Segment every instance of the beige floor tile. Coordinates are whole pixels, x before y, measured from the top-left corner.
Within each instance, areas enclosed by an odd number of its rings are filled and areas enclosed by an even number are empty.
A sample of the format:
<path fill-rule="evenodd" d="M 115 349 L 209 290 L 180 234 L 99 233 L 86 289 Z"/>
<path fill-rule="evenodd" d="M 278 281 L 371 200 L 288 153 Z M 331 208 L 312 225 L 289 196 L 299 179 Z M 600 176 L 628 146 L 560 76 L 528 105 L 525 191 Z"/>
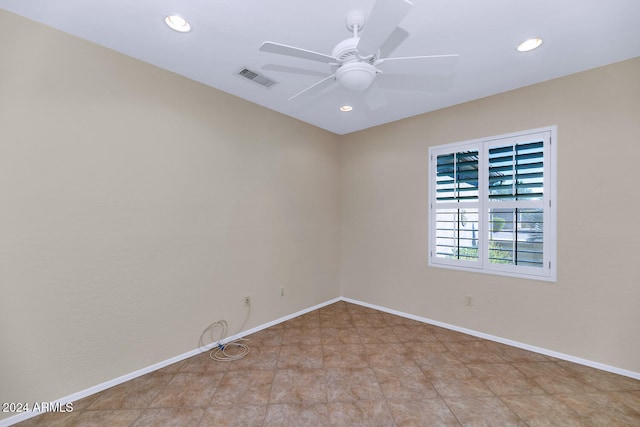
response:
<path fill-rule="evenodd" d="M 611 412 L 603 412 L 594 414 L 584 419 L 586 425 L 597 427 L 633 427 L 640 426 L 640 415 L 634 415 Z"/>
<path fill-rule="evenodd" d="M 396 315 L 391 314 L 387 313 L 381 313 L 388 325 L 402 325 L 411 326 L 422 325 L 424 324 L 415 320 Z"/>
<path fill-rule="evenodd" d="M 389 327 L 384 317 L 379 314 L 357 314 L 351 316 L 353 320 L 354 325 L 358 328 L 378 328 Z"/>
<path fill-rule="evenodd" d="M 637 380 L 586 366 L 576 364 L 571 362 L 559 361 L 558 364 L 569 371 L 575 374 L 580 380 L 590 384 L 599 390 L 606 391 L 625 391 L 640 390 L 640 380 Z"/>
<path fill-rule="evenodd" d="M 640 391 L 628 391 L 624 392 L 615 392 L 609 393 L 616 401 L 624 404 L 633 411 L 640 414 Z"/>
<path fill-rule="evenodd" d="M 351 304 L 344 301 L 338 301 L 320 308 L 318 311 L 320 312 L 345 311 L 349 311 L 349 307 Z"/>
<path fill-rule="evenodd" d="M 511 364 L 517 369 L 532 379 L 547 392 L 552 394 L 561 393 L 592 393 L 599 390 L 586 379 L 586 373 L 592 373 L 591 368 L 584 374 L 564 368 L 559 364 L 555 362 L 521 362 Z"/>
<path fill-rule="evenodd" d="M 77 410 L 76 412 L 64 413 L 46 413 L 38 415 L 19 423 L 19 427 L 64 427 L 74 425 L 77 418 L 82 412 Z"/>
<path fill-rule="evenodd" d="M 504 395 L 544 394 L 545 390 L 508 363 L 491 363 L 489 364 L 467 364 L 467 366 L 473 374 L 478 378 L 494 393 L 499 396 Z"/>
<path fill-rule="evenodd" d="M 184 360 L 179 362 L 173 363 L 157 370 L 155 373 L 164 373 L 162 374 L 169 373 L 175 373 L 179 372 L 179 367 L 183 364 Z"/>
<path fill-rule="evenodd" d="M 275 329 L 267 328 L 252 334 L 245 337 L 249 340 L 246 344 L 253 347 L 278 346 L 282 345 L 282 341 L 284 333 L 284 328 Z"/>
<path fill-rule="evenodd" d="M 208 405 L 218 385 L 224 374 L 222 373 L 205 374 L 187 373 L 177 373 L 169 383 L 160 390 L 150 405 L 151 408 L 168 407 L 180 408 L 187 407 L 199 407 Z"/>
<path fill-rule="evenodd" d="M 229 362 L 229 370 L 272 370 L 276 368 L 279 353 L 281 346 L 265 346 L 263 347 L 255 345 L 249 342 L 250 352 L 248 356 L 240 360 Z"/>
<path fill-rule="evenodd" d="M 380 311 L 373 308 L 368 307 L 359 305 L 353 304 L 348 303 L 347 306 L 348 311 L 352 314 L 379 314 L 384 316 L 387 313 L 380 312 Z"/>
<path fill-rule="evenodd" d="M 326 403 L 306 404 L 277 404 L 269 405 L 267 412 L 265 423 L 265 427 L 324 427 L 330 425 L 328 407 Z"/>
<path fill-rule="evenodd" d="M 334 317 L 345 317 L 351 318 L 351 313 L 347 307 L 337 307 L 331 306 L 326 306 L 318 310 L 318 314 L 321 320 Z"/>
<path fill-rule="evenodd" d="M 330 425 L 334 426 L 365 427 L 386 427 L 393 426 L 393 419 L 389 408 L 384 400 L 357 400 L 350 402 L 331 402 L 328 404 Z"/>
<path fill-rule="evenodd" d="M 525 423 L 497 397 L 463 397 L 459 398 L 449 398 L 445 399 L 446 403 L 464 427 L 489 427 L 500 426 L 504 427 L 517 426 L 527 427 Z"/>
<path fill-rule="evenodd" d="M 241 371 L 230 371 L 226 373 L 218 385 L 210 402 L 215 405 L 246 405 L 250 404 L 259 405 L 265 405 L 268 403 L 272 385 L 274 378 L 274 371 L 270 370 L 245 370 Z"/>
<path fill-rule="evenodd" d="M 443 352 L 435 352 L 431 353 L 427 352 L 415 353 L 415 352 L 410 354 L 412 358 L 416 363 L 418 365 L 422 367 L 427 367 L 431 366 L 435 367 L 451 365 L 461 365 L 462 363 L 455 354 L 449 351 Z"/>
<path fill-rule="evenodd" d="M 323 362 L 322 345 L 283 345 L 280 350 L 278 358 L 277 367 L 278 369 L 291 368 L 302 368 L 306 369 L 323 368 Z"/>
<path fill-rule="evenodd" d="M 119 409 L 143 409 L 147 407 L 163 388 L 168 384 L 174 375 L 172 374 L 165 374 L 161 375 L 145 375 L 124 383 L 100 392 L 94 402 L 87 407 L 88 410 Z"/>
<path fill-rule="evenodd" d="M 321 336 L 322 336 L 320 327 L 319 326 L 315 328 L 288 328 L 284 329 L 284 333 L 282 343 L 284 345 L 317 345 L 321 344 Z"/>
<path fill-rule="evenodd" d="M 435 341 L 430 341 L 426 342 L 407 342 L 403 344 L 403 346 L 407 353 L 419 364 L 429 364 L 427 362 L 433 359 L 434 355 L 437 355 L 441 353 L 450 353 L 448 349 L 443 343 Z M 459 360 L 451 353 L 452 356 L 455 361 L 454 363 L 459 363 Z M 438 360 L 435 362 L 438 364 L 443 363 Z"/>
<path fill-rule="evenodd" d="M 311 329 L 320 327 L 320 320 L 319 315 L 317 311 L 312 311 L 314 312 L 307 313 L 295 318 L 288 321 L 284 323 L 284 329 Z"/>
<path fill-rule="evenodd" d="M 248 427 L 260 427 L 264 425 L 267 407 L 267 405 L 238 405 L 224 406 L 214 404 L 207 409 L 201 421 L 200 426 L 205 427 L 209 426 L 214 427 L 235 427 L 239 426 Z"/>
<path fill-rule="evenodd" d="M 433 342 L 437 341 L 437 337 L 432 332 L 432 328 L 424 325 L 392 325 L 390 327 L 393 333 L 400 342 L 414 344 L 424 342 Z"/>
<path fill-rule="evenodd" d="M 588 425 L 586 420 L 569 407 L 553 396 L 549 395 L 531 395 L 529 396 L 502 396 L 501 400 L 525 422 L 529 427 L 546 426 L 565 426 L 574 427 Z"/>
<path fill-rule="evenodd" d="M 351 318 L 350 314 L 346 313 L 347 314 L 339 314 L 335 315 L 325 316 L 320 315 L 320 328 L 335 327 L 355 327 L 355 324 Z"/>
<path fill-rule="evenodd" d="M 616 394 L 601 392 L 577 394 L 558 394 L 554 396 L 583 417 L 592 417 L 599 414 L 605 414 L 612 418 L 615 417 L 619 418 L 624 415 L 630 419 L 640 420 L 640 413 L 630 406 Z"/>
<path fill-rule="evenodd" d="M 459 332 L 447 329 L 441 328 L 434 328 L 432 333 L 436 336 L 437 339 L 443 342 L 448 342 L 471 341 L 476 341 L 480 340 L 476 337 Z"/>
<path fill-rule="evenodd" d="M 276 371 L 273 382 L 270 397 L 270 402 L 275 403 L 327 403 L 327 389 L 324 369 L 282 369 Z"/>
<path fill-rule="evenodd" d="M 431 399 L 429 400 L 421 400 L 417 401 L 411 400 L 404 400 L 398 401 L 390 400 L 387 402 L 395 422 L 395 425 L 399 427 L 413 427 L 436 426 L 440 427 L 451 426 L 460 426 L 460 424 L 455 416 L 442 399 Z"/>
<path fill-rule="evenodd" d="M 445 345 L 462 363 L 495 363 L 506 362 L 498 354 L 492 351 L 480 341 L 456 341 L 452 342 L 446 342 Z"/>
<path fill-rule="evenodd" d="M 432 399 L 438 397 L 438 393 L 424 373 L 416 366 L 398 366 L 400 367 L 372 368 L 382 389 L 384 396 L 390 400 L 413 400 Z"/>
<path fill-rule="evenodd" d="M 548 361 L 552 359 L 549 357 L 541 354 L 510 346 L 500 343 L 488 341 L 483 341 L 486 347 L 496 353 L 506 361 L 511 362 L 525 362 Z"/>
<path fill-rule="evenodd" d="M 229 363 L 219 362 L 212 363 L 211 350 L 187 359 L 182 362 L 177 364 L 175 372 L 207 373 L 220 372 L 226 372 L 229 367 Z"/>
<path fill-rule="evenodd" d="M 322 346 L 323 354 L 323 362 L 325 368 L 362 368 L 369 367 L 368 359 L 363 346 L 360 344 L 348 344 L 340 345 L 328 344 Z"/>
<path fill-rule="evenodd" d="M 146 409 L 132 425 L 134 427 L 162 426 L 163 427 L 197 427 L 205 411 L 203 408 L 159 408 L 155 409 Z"/>
<path fill-rule="evenodd" d="M 414 360 L 407 351 L 405 347 L 402 344 L 394 345 L 364 344 L 363 346 L 368 358 L 369 366 L 374 367 L 384 367 L 407 366 L 417 366 Z"/>
<path fill-rule="evenodd" d="M 357 326 L 357 332 L 363 344 L 387 344 L 394 345 L 391 343 L 400 343 L 400 341 L 396 335 L 393 332 L 391 328 L 387 326 L 373 327 L 368 326 L 364 327 L 360 326 Z"/>
<path fill-rule="evenodd" d="M 82 411 L 88 408 L 104 391 L 103 391 L 86 397 L 75 401 L 73 403 L 74 412 Z M 156 373 L 158 372 L 160 371 L 156 371 Z"/>
<path fill-rule="evenodd" d="M 74 418 L 72 422 L 67 425 L 71 426 L 94 427 L 102 427 L 106 426 L 113 427 L 123 427 L 132 425 L 142 412 L 142 410 L 104 410 L 92 411 L 88 410 L 80 413 Z"/>
<path fill-rule="evenodd" d="M 575 375 L 554 362 L 520 362 L 510 363 L 518 370 L 528 377 L 533 378 L 538 376 L 561 377 L 575 377 Z"/>
<path fill-rule="evenodd" d="M 547 392 L 552 394 L 563 393 L 592 393 L 597 391 L 597 388 L 581 380 L 577 377 L 567 376 L 558 376 L 541 375 L 533 377 L 533 381 L 541 387 Z"/>
<path fill-rule="evenodd" d="M 326 370 L 326 384 L 328 396 L 328 401 L 333 402 L 337 401 L 348 402 L 362 400 L 379 400 L 383 399 L 383 395 L 374 372 L 369 368 L 333 368 Z"/>
<path fill-rule="evenodd" d="M 354 327 L 345 328 L 331 327 L 321 328 L 321 343 L 324 345 L 332 345 L 355 344 L 361 344 L 361 339 L 357 329 Z"/>
<path fill-rule="evenodd" d="M 437 379 L 432 382 L 434 387 L 442 397 L 452 397 L 475 396 L 493 396 L 493 392 L 477 378 L 471 378 L 467 379 L 457 379 L 445 380 Z"/>
<path fill-rule="evenodd" d="M 420 368 L 430 381 L 441 380 L 441 381 L 464 380 L 474 378 L 472 371 L 464 364 L 459 363 L 457 364 L 427 365 Z"/>

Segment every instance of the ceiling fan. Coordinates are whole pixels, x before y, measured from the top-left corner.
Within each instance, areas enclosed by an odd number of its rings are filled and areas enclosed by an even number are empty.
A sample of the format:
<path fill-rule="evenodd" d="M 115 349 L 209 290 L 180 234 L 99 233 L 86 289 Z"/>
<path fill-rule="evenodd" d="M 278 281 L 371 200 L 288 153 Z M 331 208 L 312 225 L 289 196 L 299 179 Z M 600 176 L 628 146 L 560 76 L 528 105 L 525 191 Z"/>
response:
<path fill-rule="evenodd" d="M 408 0 L 376 0 L 365 26 L 364 13 L 360 10 L 351 11 L 346 17 L 346 27 L 353 35 L 337 44 L 330 55 L 270 41 L 263 42 L 259 49 L 261 51 L 326 63 L 330 65 L 332 73 L 310 86 L 290 97 L 289 100 L 316 93 L 330 86 L 341 86 L 352 91 L 367 91 L 365 99 L 370 109 L 375 110 L 387 104 L 386 98 L 374 81 L 378 75 L 390 71 L 412 72 L 416 65 L 429 61 L 447 62 L 447 69 L 453 69 L 453 62 L 459 55 L 455 54 L 402 57 L 387 57 L 389 53 L 409 35 L 398 26 L 414 5 Z"/>

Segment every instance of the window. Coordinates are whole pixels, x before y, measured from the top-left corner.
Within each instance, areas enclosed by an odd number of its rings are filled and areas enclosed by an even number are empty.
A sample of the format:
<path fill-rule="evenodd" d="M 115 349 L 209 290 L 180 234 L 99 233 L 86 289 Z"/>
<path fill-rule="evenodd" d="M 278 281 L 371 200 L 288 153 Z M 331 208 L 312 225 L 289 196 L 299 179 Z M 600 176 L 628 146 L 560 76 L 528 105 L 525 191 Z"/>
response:
<path fill-rule="evenodd" d="M 551 127 L 518 133 L 433 147 L 429 151 L 429 194 L 430 266 L 452 268 L 552 281 L 556 280 L 555 244 L 556 236 L 555 169 L 556 127 Z"/>

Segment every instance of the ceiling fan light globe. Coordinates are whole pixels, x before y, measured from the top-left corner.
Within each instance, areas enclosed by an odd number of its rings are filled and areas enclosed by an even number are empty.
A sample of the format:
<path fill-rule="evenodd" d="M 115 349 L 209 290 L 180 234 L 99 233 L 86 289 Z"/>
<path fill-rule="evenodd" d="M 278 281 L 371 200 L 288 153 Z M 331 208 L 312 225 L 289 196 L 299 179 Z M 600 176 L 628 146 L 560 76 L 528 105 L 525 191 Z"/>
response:
<path fill-rule="evenodd" d="M 351 62 L 343 65 L 336 71 L 336 78 L 339 83 L 348 90 L 357 91 L 364 91 L 370 87 L 376 75 L 377 70 L 374 66 L 368 63 L 360 62 Z"/>

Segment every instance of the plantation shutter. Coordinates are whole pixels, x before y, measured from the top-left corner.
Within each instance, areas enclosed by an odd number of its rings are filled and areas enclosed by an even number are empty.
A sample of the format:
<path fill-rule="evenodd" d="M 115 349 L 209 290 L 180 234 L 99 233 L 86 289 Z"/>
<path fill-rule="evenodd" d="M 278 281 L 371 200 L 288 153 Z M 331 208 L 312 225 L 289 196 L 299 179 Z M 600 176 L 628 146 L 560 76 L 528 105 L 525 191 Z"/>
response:
<path fill-rule="evenodd" d="M 541 133 L 491 141 L 488 146 L 487 162 L 488 166 L 487 235 L 487 260 L 491 268 L 511 270 L 515 266 L 541 270 L 545 265 L 545 152 L 549 144 L 549 133 Z"/>
<path fill-rule="evenodd" d="M 478 262 L 479 257 L 478 248 L 479 218 L 479 157 L 480 153 L 478 147 L 474 146 L 469 149 L 436 153 L 432 161 L 435 162 L 435 208 L 433 212 L 435 219 L 435 253 L 431 254 L 445 262 L 448 260 L 455 261 Z"/>

